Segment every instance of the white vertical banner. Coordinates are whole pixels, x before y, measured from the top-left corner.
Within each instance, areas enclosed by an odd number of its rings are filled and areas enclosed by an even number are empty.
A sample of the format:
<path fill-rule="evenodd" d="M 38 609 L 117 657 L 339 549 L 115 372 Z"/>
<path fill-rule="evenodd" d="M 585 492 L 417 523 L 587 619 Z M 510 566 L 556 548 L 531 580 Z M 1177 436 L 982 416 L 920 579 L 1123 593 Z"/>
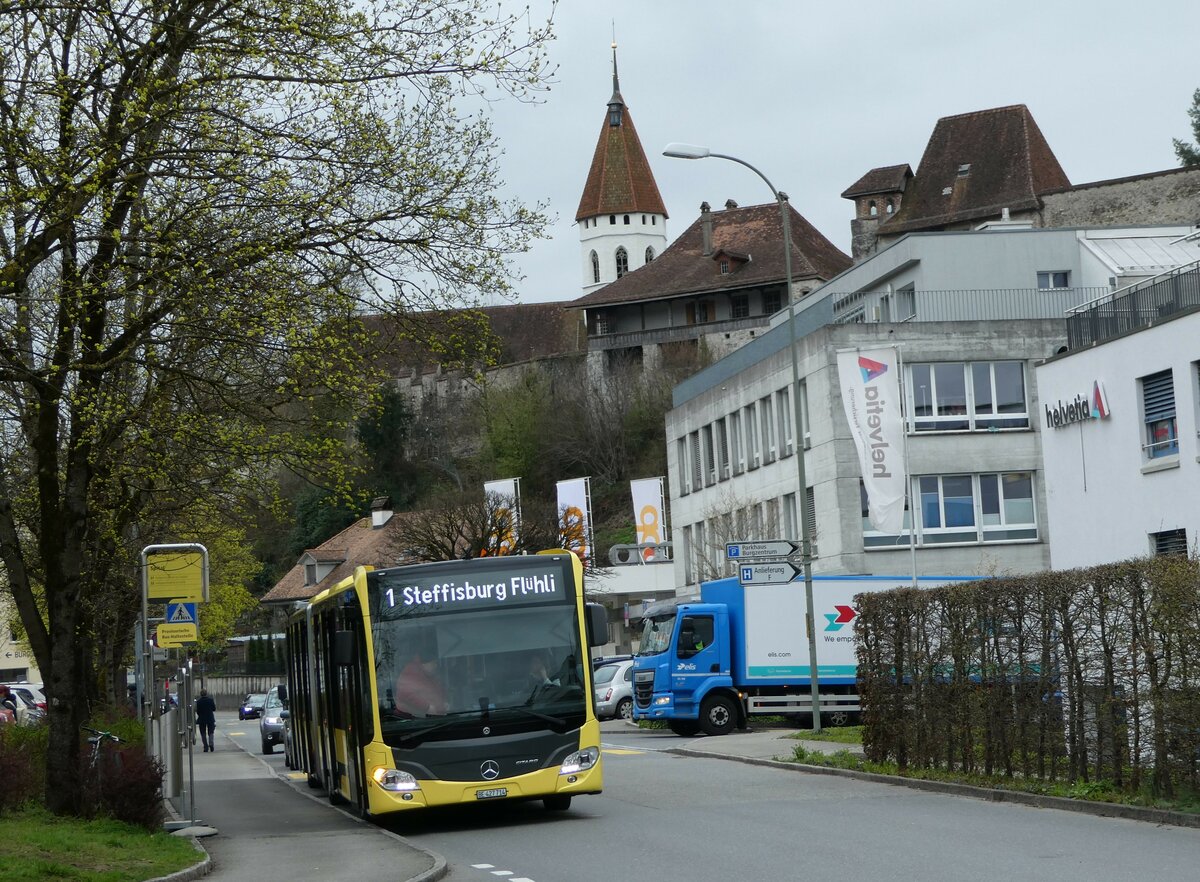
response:
<path fill-rule="evenodd" d="M 868 500 L 870 523 L 880 532 L 898 534 L 903 531 L 907 479 L 904 458 L 904 426 L 901 408 L 899 352 L 895 346 L 872 349 L 841 350 L 837 355 L 839 377 L 844 409 L 857 450 Z"/>
<path fill-rule="evenodd" d="M 521 522 L 519 478 L 488 481 L 484 483 L 485 496 L 496 500 L 497 535 L 493 537 L 499 554 L 514 554 L 519 544 Z"/>
<path fill-rule="evenodd" d="M 592 530 L 590 518 L 590 477 L 557 482 L 557 500 L 561 532 L 565 548 L 575 552 L 586 565 L 590 559 L 592 552 Z"/>
<path fill-rule="evenodd" d="M 666 532 L 664 494 L 664 478 L 654 478 L 631 480 L 630 485 L 634 512 L 637 543 L 644 546 L 656 546 L 666 541 Z M 653 560 L 656 556 L 654 549 L 645 548 L 642 552 L 642 560 Z"/>

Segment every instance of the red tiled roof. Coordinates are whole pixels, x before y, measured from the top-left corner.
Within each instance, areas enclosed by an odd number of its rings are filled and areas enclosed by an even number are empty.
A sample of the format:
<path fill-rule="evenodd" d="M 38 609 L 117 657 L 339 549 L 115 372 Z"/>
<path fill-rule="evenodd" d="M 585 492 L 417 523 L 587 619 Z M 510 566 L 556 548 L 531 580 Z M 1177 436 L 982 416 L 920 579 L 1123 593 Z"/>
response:
<path fill-rule="evenodd" d="M 317 585 L 305 585 L 305 568 L 302 563 L 297 563 L 260 599 L 262 604 L 287 604 L 308 599 L 351 575 L 357 566 L 366 565 L 377 567 L 397 565 L 402 562 L 397 546 L 396 533 L 406 514 L 397 512 L 381 527 L 373 529 L 371 517 L 360 519 L 316 548 L 305 552 L 321 562 L 340 561 Z"/>
<path fill-rule="evenodd" d="M 641 212 L 668 215 L 628 109 L 621 104 L 622 112 L 621 125 L 611 126 L 607 111 L 576 216 L 576 221 L 599 215 Z M 619 93 L 614 93 L 614 100 L 619 101 Z"/>
<path fill-rule="evenodd" d="M 848 188 L 840 195 L 844 198 L 853 199 L 854 197 L 880 193 L 898 192 L 904 190 L 907 182 L 912 176 L 911 167 L 907 164 L 901 164 L 873 169 Z"/>
<path fill-rule="evenodd" d="M 938 121 L 928 143 L 913 181 L 908 186 L 899 212 L 879 226 L 880 236 L 945 226 L 998 215 L 1005 208 L 1017 210 L 1039 207 L 1041 193 L 1070 186 L 1068 179 L 1026 106 L 1015 105 L 942 118 Z M 969 173 L 960 176 L 960 167 L 969 165 Z"/>
<path fill-rule="evenodd" d="M 568 304 L 573 309 L 609 304 L 653 300 L 686 294 L 735 289 L 784 281 L 785 271 L 781 215 L 777 203 L 712 211 L 712 254 L 703 254 L 702 218 L 698 219 L 654 260 L 617 280 Z M 793 280 L 817 279 L 826 281 L 851 266 L 852 261 L 789 205 L 792 246 Z M 713 254 L 721 251 L 749 255 L 750 260 L 734 272 L 722 275 Z"/>

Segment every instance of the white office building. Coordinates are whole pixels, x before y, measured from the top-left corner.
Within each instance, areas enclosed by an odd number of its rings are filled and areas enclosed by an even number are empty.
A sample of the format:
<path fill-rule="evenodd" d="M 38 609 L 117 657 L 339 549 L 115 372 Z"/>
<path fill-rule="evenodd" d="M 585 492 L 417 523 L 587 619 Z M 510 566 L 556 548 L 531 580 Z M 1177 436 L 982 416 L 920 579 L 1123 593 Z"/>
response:
<path fill-rule="evenodd" d="M 935 575 L 984 575 L 1034 571 L 1051 566 L 1050 543 L 1059 514 L 1051 510 L 1042 459 L 1045 405 L 1034 367 L 1068 348 L 1066 312 L 1196 258 L 1196 245 L 1178 241 L 1191 227 L 1145 227 L 1118 229 L 1030 229 L 1023 225 L 996 223 L 981 231 L 910 234 L 826 283 L 798 304 L 793 319 L 785 309 L 765 334 L 678 386 L 666 426 L 676 578 L 679 593 L 692 593 L 700 580 L 733 573 L 724 556 L 726 542 L 799 537 L 799 473 L 793 415 L 791 340 L 796 335 L 806 482 L 803 497 L 813 518 L 817 573 L 908 574 Z M 840 398 L 836 351 L 894 344 L 902 352 L 910 503 L 917 511 L 911 553 L 909 532 L 888 536 L 872 530 L 866 517 L 858 460 Z"/>
<path fill-rule="evenodd" d="M 1048 514 L 1051 524 L 1050 555 L 1053 568 L 1082 567 L 1149 555 L 1195 551 L 1200 532 L 1200 264 L 1192 264 L 1080 311 L 1070 318 L 1069 350 L 1036 367 L 1037 385 L 1041 393 L 1041 427 Z"/>

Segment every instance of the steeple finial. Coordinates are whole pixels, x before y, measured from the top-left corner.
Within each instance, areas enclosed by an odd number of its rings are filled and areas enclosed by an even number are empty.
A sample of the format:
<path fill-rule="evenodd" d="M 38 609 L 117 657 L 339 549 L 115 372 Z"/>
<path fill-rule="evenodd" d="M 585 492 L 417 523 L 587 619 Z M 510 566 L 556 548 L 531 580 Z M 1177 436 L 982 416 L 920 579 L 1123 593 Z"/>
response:
<path fill-rule="evenodd" d="M 611 45 L 613 56 L 613 93 L 608 104 L 609 110 L 609 126 L 620 126 L 622 122 L 622 115 L 624 107 L 624 102 L 620 92 L 616 53 L 617 45 L 615 38 L 615 22 L 614 25 L 614 37 Z"/>

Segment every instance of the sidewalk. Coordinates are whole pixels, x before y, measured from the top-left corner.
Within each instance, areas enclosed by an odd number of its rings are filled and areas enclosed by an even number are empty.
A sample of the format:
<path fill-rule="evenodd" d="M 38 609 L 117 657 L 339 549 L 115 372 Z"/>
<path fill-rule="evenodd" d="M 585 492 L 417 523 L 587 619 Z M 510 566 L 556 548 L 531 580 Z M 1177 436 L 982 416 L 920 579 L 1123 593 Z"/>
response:
<path fill-rule="evenodd" d="M 790 760 L 797 745 L 803 746 L 806 750 L 828 754 L 833 754 L 843 750 L 862 756 L 861 744 L 847 744 L 834 742 L 801 740 L 790 737 L 804 730 L 759 728 L 752 726 L 747 731 L 736 730 L 728 735 L 719 737 L 699 737 L 679 740 L 680 744 L 673 752 L 733 759 L 774 760 Z"/>
<path fill-rule="evenodd" d="M 431 882 L 446 874 L 445 860 L 414 846 L 402 838 L 332 807 L 321 791 L 309 790 L 304 780 L 293 782 L 276 776 L 265 762 L 245 752 L 218 730 L 216 751 L 207 754 L 198 749 L 194 756 L 196 821 L 202 827 L 216 828 L 217 833 L 198 839 L 210 856 L 207 879 L 217 882 L 243 882 L 247 879 L 275 879 L 356 878 L 396 882 Z M 204 876 L 203 864 L 168 878 L 173 882 Z"/>

